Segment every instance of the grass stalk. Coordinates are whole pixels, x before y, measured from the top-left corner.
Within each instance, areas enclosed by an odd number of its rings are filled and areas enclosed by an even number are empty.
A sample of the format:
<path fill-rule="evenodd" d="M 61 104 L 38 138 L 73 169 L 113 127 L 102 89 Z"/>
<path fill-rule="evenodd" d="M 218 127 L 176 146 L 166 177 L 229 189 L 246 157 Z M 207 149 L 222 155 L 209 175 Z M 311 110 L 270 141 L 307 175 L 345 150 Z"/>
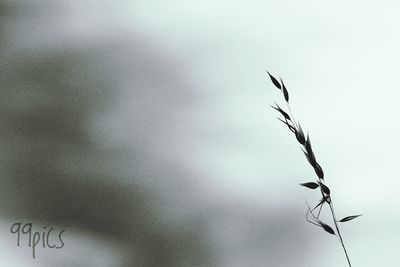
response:
<path fill-rule="evenodd" d="M 309 163 L 314 170 L 317 176 L 316 181 L 299 184 L 313 190 L 319 188 L 322 196 L 322 198 L 318 204 L 313 208 L 310 207 L 307 202 L 308 209 L 305 216 L 308 222 L 321 228 L 330 234 L 337 236 L 340 242 L 346 257 L 347 263 L 351 267 L 351 262 L 342 237 L 339 227 L 338 222 L 346 222 L 354 219 L 362 215 L 354 215 L 345 217 L 339 221 L 337 220 L 331 197 L 331 191 L 325 183 L 323 170 L 317 160 L 311 145 L 309 134 L 305 135 L 303 130 L 299 122 L 295 120 L 289 102 L 289 93 L 282 79 L 277 79 L 268 72 L 268 74 L 272 82 L 283 94 L 287 107 L 288 113 L 277 104 L 271 106 L 283 116 L 283 118 L 277 118 L 287 126 L 290 131 L 294 134 L 298 142 L 301 146 L 301 148 Z M 334 224 L 335 230 L 330 226 L 319 219 L 322 208 L 324 204 L 328 204 Z M 313 212 L 319 207 L 317 216 Z"/>

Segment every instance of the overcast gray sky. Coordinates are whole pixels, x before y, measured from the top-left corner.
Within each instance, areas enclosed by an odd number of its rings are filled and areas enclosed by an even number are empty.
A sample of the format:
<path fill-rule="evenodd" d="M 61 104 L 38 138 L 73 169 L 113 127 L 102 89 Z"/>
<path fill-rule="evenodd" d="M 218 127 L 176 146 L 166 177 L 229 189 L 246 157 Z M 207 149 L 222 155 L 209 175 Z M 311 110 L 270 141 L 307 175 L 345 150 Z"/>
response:
<path fill-rule="evenodd" d="M 284 213 L 288 221 L 304 224 L 302 237 L 310 237 L 309 249 L 293 255 L 293 259 L 309 257 L 302 266 L 345 266 L 346 262 L 338 241 L 299 218 L 306 208 L 304 198 L 313 200 L 316 196 L 296 184 L 312 180 L 314 176 L 293 136 L 276 118 L 276 113 L 268 106 L 283 99 L 280 92 L 274 88 L 266 74 L 266 70 L 283 79 L 289 90 L 293 112 L 304 128 L 309 131 L 315 152 L 326 174 L 326 182 L 331 188 L 336 210 L 339 217 L 360 213 L 364 216 L 342 226 L 342 232 L 354 266 L 396 266 L 399 236 L 396 226 L 400 223 L 399 203 L 398 158 L 400 129 L 397 116 L 400 110 L 397 103 L 400 96 L 398 74 L 400 38 L 398 32 L 400 3 L 396 1 L 225 1 L 179 1 L 175 0 L 167 1 L 90 1 L 81 1 L 65 1 L 51 8 L 40 17 L 44 27 L 32 28 L 22 26 L 16 38 L 19 47 L 77 47 L 109 39 L 129 43 L 132 39 L 132 51 L 125 53 L 122 62 L 128 62 L 130 53 L 135 53 L 135 45 L 145 43 L 153 47 L 152 56 L 157 59 L 157 69 L 161 74 L 176 66 L 184 82 L 177 94 L 158 97 L 152 93 L 146 101 L 158 101 L 168 110 L 152 110 L 153 113 L 168 113 L 171 119 L 159 129 L 164 133 L 151 136 L 152 146 L 162 160 L 183 166 L 190 173 L 200 176 L 204 192 L 203 206 L 215 201 L 232 201 L 248 203 L 272 216 L 282 210 L 297 210 L 297 214 Z M 130 78 L 125 72 L 124 80 L 117 84 L 120 89 L 117 105 L 104 120 L 114 127 L 106 137 L 126 146 L 137 147 L 138 137 L 143 126 L 158 132 L 145 123 L 138 123 L 139 127 L 125 126 L 134 120 L 146 122 L 148 105 L 137 100 L 136 85 L 141 83 L 141 76 Z M 233 249 L 221 255 L 221 266 L 245 266 L 250 253 L 236 257 L 231 254 Z M 266 266 L 284 266 L 288 263 L 266 260 Z M 291 228 L 294 232 L 284 233 L 290 239 L 296 236 L 296 228 Z M 151 75 L 153 65 L 140 72 Z M 190 102 L 185 99 L 185 87 L 190 94 Z M 271 247 L 270 253 L 280 253 L 277 247 Z M 175 86 L 173 81 L 168 80 L 167 89 Z M 184 108 L 176 107 L 179 102 L 187 103 Z M 157 85 L 162 93 L 163 86 Z"/>
<path fill-rule="evenodd" d="M 197 164 L 209 172 L 209 177 L 228 193 L 256 199 L 276 208 L 283 204 L 301 206 L 293 203 L 300 200 L 304 190 L 294 186 L 312 175 L 299 148 L 286 129 L 275 120 L 275 115 L 267 105 L 282 99 L 264 74 L 267 69 L 284 79 L 291 94 L 292 107 L 297 117 L 310 132 L 316 152 L 326 172 L 326 180 L 332 189 L 337 211 L 340 216 L 362 212 L 363 217 L 342 227 L 354 266 L 396 266 L 399 235 L 396 230 L 400 217 L 398 206 L 400 202 L 398 168 L 398 157 L 400 128 L 397 121 L 399 92 L 398 70 L 400 55 L 400 40 L 398 31 L 400 3 L 393 1 L 167 1 L 152 1 L 133 4 L 135 22 L 147 37 L 159 43 L 185 64 L 192 81 L 205 97 L 203 109 L 198 110 L 197 136 L 189 136 L 197 152 L 193 153 Z M 315 251 L 308 252 L 315 258 L 314 266 L 344 266 L 337 244 L 329 244 L 322 255 Z M 321 236 L 317 241 L 324 245 L 329 236 Z"/>

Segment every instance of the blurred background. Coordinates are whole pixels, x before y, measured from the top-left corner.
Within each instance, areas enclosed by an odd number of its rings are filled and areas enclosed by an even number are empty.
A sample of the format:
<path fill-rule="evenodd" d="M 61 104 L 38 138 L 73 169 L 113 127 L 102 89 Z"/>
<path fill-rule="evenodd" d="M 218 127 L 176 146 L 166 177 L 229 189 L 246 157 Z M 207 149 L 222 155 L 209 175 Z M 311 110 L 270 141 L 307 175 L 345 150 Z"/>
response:
<path fill-rule="evenodd" d="M 292 108 L 296 117 L 310 133 L 314 149 L 326 174 L 326 181 L 331 189 L 338 217 L 362 213 L 363 217 L 342 225 L 341 231 L 354 266 L 396 266 L 399 236 L 397 229 L 400 219 L 399 204 L 398 159 L 400 127 L 397 122 L 399 91 L 398 71 L 400 38 L 398 32 L 400 3 L 393 1 L 300 1 L 161 1 L 155 0 L 139 1 L 80 0 L 44 1 L 0 0 L 0 180 L 0 266 L 262 266 L 281 267 L 285 266 L 328 267 L 347 266 L 339 240 L 305 221 L 306 201 L 318 201 L 318 194 L 299 187 L 298 183 L 312 181 L 315 177 L 291 133 L 276 118 L 276 113 L 268 106 L 283 99 L 266 75 L 266 69 L 284 79 L 290 93 Z M 35 260 L 26 242 L 19 247 L 9 229 L 14 222 L 33 223 L 35 232 L 46 226 L 65 230 L 63 249 L 37 247 Z M 330 224 L 329 213 L 326 209 L 321 215 Z"/>

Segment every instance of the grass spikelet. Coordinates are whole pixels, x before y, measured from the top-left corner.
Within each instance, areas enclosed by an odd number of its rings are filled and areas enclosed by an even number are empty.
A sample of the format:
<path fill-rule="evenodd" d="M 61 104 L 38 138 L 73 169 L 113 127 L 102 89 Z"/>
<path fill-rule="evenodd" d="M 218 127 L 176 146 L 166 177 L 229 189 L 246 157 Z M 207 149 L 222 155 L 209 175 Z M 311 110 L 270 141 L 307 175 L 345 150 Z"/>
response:
<path fill-rule="evenodd" d="M 267 72 L 273 84 L 283 92 L 283 96 L 288 108 L 288 112 L 284 110 L 277 104 L 272 107 L 280 113 L 285 119 L 277 118 L 284 123 L 295 136 L 296 139 L 301 146 L 302 151 L 306 157 L 308 162 L 314 170 L 317 177 L 316 182 L 312 182 L 300 183 L 301 186 L 314 190 L 318 188 L 322 196 L 322 198 L 316 206 L 312 210 L 307 202 L 308 209 L 305 216 L 308 222 L 323 229 L 325 231 L 330 234 L 338 237 L 341 245 L 345 254 L 348 265 L 351 267 L 351 263 L 337 222 L 348 222 L 362 215 L 354 215 L 345 217 L 339 221 L 336 218 L 331 196 L 331 191 L 324 181 L 324 171 L 316 159 L 311 143 L 309 134 L 305 135 L 300 123 L 296 122 L 291 111 L 289 103 L 289 93 L 282 79 L 279 81 L 268 72 Z M 335 230 L 330 226 L 319 219 L 321 211 L 326 203 L 330 211 L 334 225 Z M 318 207 L 318 215 L 313 214 Z"/>

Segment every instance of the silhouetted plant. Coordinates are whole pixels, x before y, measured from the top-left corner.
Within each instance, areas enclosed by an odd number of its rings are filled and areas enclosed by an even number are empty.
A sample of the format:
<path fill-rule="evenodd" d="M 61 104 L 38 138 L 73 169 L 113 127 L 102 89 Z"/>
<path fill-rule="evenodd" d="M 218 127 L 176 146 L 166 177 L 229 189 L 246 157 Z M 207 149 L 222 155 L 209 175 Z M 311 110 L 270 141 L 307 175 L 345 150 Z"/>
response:
<path fill-rule="evenodd" d="M 307 211 L 305 216 L 308 222 L 321 228 L 327 232 L 338 237 L 345 254 L 349 266 L 352 266 L 339 229 L 338 222 L 346 222 L 354 219 L 362 215 L 354 215 L 345 217 L 337 221 L 334 209 L 331 195 L 331 191 L 324 181 L 324 173 L 322 168 L 318 162 L 312 149 L 310 138 L 308 132 L 306 136 L 299 122 L 295 120 L 289 105 L 289 93 L 282 79 L 277 79 L 268 72 L 267 72 L 272 82 L 283 94 L 288 109 L 288 113 L 275 103 L 272 107 L 280 113 L 284 118 L 277 118 L 286 125 L 295 136 L 302 148 L 301 148 L 309 163 L 313 168 L 318 178 L 315 182 L 311 182 L 301 183 L 300 185 L 313 190 L 319 188 L 321 193 L 322 197 L 316 206 L 311 208 L 307 202 Z M 321 211 L 325 203 L 329 206 L 336 231 L 330 226 L 319 219 Z M 314 213 L 317 208 L 318 210 L 316 216 Z"/>

